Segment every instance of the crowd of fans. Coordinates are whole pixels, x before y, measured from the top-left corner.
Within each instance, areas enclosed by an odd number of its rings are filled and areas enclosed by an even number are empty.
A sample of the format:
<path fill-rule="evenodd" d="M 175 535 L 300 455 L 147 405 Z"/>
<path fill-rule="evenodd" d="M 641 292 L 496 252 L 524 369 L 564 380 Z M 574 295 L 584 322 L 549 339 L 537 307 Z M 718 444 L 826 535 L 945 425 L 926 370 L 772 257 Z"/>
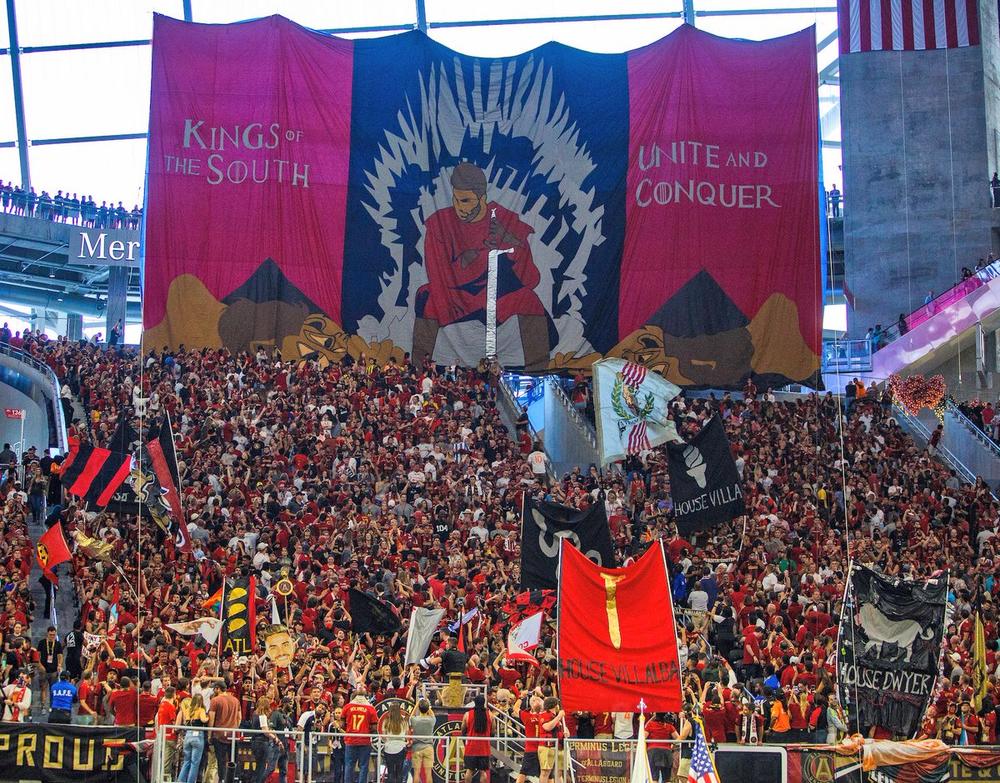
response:
<path fill-rule="evenodd" d="M 864 392 L 843 405 L 830 393 L 779 403 L 771 393 L 677 400 L 672 412 L 682 436 L 691 436 L 716 412 L 722 417 L 735 451 L 749 514 L 685 541 L 675 532 L 664 454 L 657 448 L 626 464 L 626 473 L 578 469 L 551 482 L 528 463 L 537 446 L 525 430 L 511 437 L 498 417 L 496 371 L 358 362 L 322 367 L 313 362 L 286 363 L 269 350 L 235 357 L 225 350 L 117 352 L 60 340 L 41 343 L 29 336 L 23 347 L 48 364 L 83 403 L 87 420 L 72 422 L 72 435 L 106 445 L 123 417 L 146 430 L 169 411 L 174 422 L 184 508 L 194 546 L 187 556 L 150 521 L 58 502 L 58 472 L 42 461 L 30 466 L 30 490 L 48 497 L 48 517 L 111 548 L 114 564 L 78 548 L 71 569 L 80 611 L 61 641 L 28 638 L 30 544 L 24 527 L 31 512 L 25 488 L 6 479 L 0 525 L 0 578 L 9 597 L 0 617 L 5 695 L 29 693 L 30 703 L 14 719 L 71 719 L 76 723 L 258 725 L 273 733 L 306 722 L 315 730 L 359 732 L 343 720 L 393 695 L 421 700 L 422 685 L 458 668 L 469 683 L 486 683 L 491 714 L 512 713 L 542 746 L 561 730 L 580 737 L 633 737 L 637 715 L 578 713 L 559 716 L 553 622 L 546 623 L 535 667 L 505 661 L 510 605 L 517 593 L 522 492 L 579 507 L 604 502 L 620 560 L 663 538 L 679 620 L 685 714 L 655 717 L 650 734 L 665 740 L 690 736 L 690 714 L 701 714 L 710 741 L 831 741 L 856 728 L 836 698 L 835 633 L 850 559 L 892 575 L 920 579 L 951 569 L 952 620 L 946 631 L 943 679 L 920 735 L 995 744 L 1000 680 L 995 674 L 998 504 L 982 482 L 968 487 L 897 427 L 884 396 Z M 200 617 L 224 579 L 256 574 L 261 635 L 271 620 L 269 592 L 284 575 L 293 582 L 292 596 L 276 605 L 295 642 L 292 665 L 280 669 L 258 650 L 248 655 L 222 655 L 199 636 L 180 636 L 166 625 Z M 449 621 L 476 608 L 468 649 L 459 655 L 443 629 L 425 666 L 403 666 L 405 631 L 390 637 L 352 634 L 348 588 L 364 589 L 408 617 L 412 606 L 443 607 Z M 991 668 L 989 697 L 978 715 L 971 710 L 971 606 L 975 594 L 982 594 Z M 203 754 L 206 782 L 214 781 L 216 759 L 192 731 L 176 739 L 171 763 L 184 781 L 196 781 Z M 56 689 L 75 689 L 76 703 L 56 709 Z M 266 747 L 262 764 L 281 764 L 281 747 Z M 368 769 L 347 741 L 347 768 Z M 591 405 L 584 381 L 573 403 Z M 410 749 L 415 770 L 423 749 L 418 740 Z M 420 722 L 424 704 L 407 720 Z"/>
<path fill-rule="evenodd" d="M 60 190 L 53 196 L 44 189 L 39 196 L 33 187 L 26 190 L 19 185 L 0 180 L 0 208 L 6 213 L 98 229 L 123 229 L 138 230 L 142 220 L 142 208 L 136 204 L 130 211 L 120 200 L 118 203 L 103 201 L 98 205 L 92 196 L 66 192 Z"/>
<path fill-rule="evenodd" d="M 996 408 L 991 401 L 984 401 L 977 398 L 957 403 L 957 408 L 964 415 L 980 430 L 995 442 L 1000 443 L 1000 420 L 996 420 Z"/>

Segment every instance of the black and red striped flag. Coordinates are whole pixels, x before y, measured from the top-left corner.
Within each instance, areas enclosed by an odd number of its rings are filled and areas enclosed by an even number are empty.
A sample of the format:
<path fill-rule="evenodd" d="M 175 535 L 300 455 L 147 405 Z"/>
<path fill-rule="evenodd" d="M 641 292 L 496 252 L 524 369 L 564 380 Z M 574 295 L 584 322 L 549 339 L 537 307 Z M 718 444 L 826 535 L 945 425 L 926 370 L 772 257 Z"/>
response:
<path fill-rule="evenodd" d="M 503 612 L 507 615 L 511 624 L 517 624 L 529 616 L 542 612 L 550 612 L 556 603 L 556 591 L 549 589 L 526 590 L 516 595 L 514 599 L 505 603 L 502 608 Z"/>
<path fill-rule="evenodd" d="M 980 45 L 979 20 L 976 0 L 838 0 L 838 23 L 840 50 L 842 54 L 873 51 L 906 51 L 954 48 Z"/>
<path fill-rule="evenodd" d="M 179 476 L 173 434 L 168 414 L 162 421 L 158 432 L 150 439 L 146 445 L 152 467 L 163 493 L 162 497 L 174 518 L 173 530 L 176 544 L 182 551 L 191 552 L 191 545 L 179 495 Z"/>
<path fill-rule="evenodd" d="M 128 477 L 132 463 L 132 457 L 126 454 L 80 442 L 78 438 L 71 438 L 69 453 L 60 467 L 60 476 L 63 487 L 70 494 L 81 498 L 100 507 L 106 506 L 116 491 Z"/>

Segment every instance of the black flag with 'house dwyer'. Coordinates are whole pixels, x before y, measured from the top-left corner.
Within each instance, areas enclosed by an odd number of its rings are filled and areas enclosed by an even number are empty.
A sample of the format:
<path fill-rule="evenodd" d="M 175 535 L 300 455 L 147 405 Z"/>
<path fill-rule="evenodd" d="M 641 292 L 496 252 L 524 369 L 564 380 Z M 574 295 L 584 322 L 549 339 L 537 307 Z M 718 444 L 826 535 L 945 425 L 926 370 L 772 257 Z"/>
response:
<path fill-rule="evenodd" d="M 582 510 L 546 501 L 537 501 L 529 497 L 525 499 L 522 523 L 521 568 L 521 589 L 553 589 L 557 588 L 560 539 L 567 538 L 590 559 L 605 567 L 616 567 L 614 553 L 603 498 L 592 504 L 588 509 Z"/>
<path fill-rule="evenodd" d="M 668 444 L 668 454 L 670 483 L 676 521 L 680 535 L 686 536 L 746 513 L 740 478 L 721 419 L 714 415 L 703 429 L 686 444 Z"/>
<path fill-rule="evenodd" d="M 863 566 L 855 566 L 851 574 L 838 633 L 838 684 L 841 702 L 863 734 L 876 725 L 896 735 L 912 738 L 934 692 L 945 621 L 949 577 L 946 572 L 933 579 L 919 582 L 890 577 Z"/>

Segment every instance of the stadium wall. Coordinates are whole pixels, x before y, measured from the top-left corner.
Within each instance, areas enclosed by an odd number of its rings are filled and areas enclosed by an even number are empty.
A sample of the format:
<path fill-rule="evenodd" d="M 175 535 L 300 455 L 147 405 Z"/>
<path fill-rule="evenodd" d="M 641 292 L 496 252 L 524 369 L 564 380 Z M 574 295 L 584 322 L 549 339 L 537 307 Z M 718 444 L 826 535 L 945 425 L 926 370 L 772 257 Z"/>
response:
<path fill-rule="evenodd" d="M 887 325 L 921 305 L 928 291 L 937 294 L 957 282 L 962 266 L 971 266 L 998 246 L 994 231 L 1000 224 L 1000 210 L 992 210 L 988 180 L 997 166 L 1000 120 L 1000 42 L 996 41 L 997 4 L 980 3 L 980 21 L 985 46 L 914 52 L 869 52 L 840 55 L 845 207 L 845 276 L 856 303 L 848 326 L 853 336 L 878 323 Z"/>

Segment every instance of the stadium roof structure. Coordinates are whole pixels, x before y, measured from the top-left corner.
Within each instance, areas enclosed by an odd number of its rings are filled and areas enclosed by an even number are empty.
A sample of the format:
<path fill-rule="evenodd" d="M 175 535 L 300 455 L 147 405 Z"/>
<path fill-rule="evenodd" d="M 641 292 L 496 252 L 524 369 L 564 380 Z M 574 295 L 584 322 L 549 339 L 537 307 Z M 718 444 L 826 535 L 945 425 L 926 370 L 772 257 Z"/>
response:
<path fill-rule="evenodd" d="M 369 37 L 419 29 L 457 51 L 485 56 L 513 55 L 552 40 L 592 51 L 621 52 L 651 43 L 685 22 L 727 38 L 769 39 L 815 25 L 820 78 L 818 115 L 824 152 L 825 180 L 839 182 L 840 142 L 837 21 L 836 2 L 808 6 L 800 0 L 549 0 L 507 0 L 502 5 L 465 3 L 454 0 L 384 0 L 367 4 L 312 0 L 127 0 L 0 0 L 0 62 L 9 66 L 10 77 L 0 76 L 0 180 L 28 185 L 54 195 L 59 190 L 123 204 L 128 209 L 143 201 L 150 80 L 152 14 L 159 13 L 194 22 L 217 23 L 234 22 L 277 13 L 324 33 L 347 37 Z M 0 311 L 5 303 L 98 315 L 109 277 L 107 268 L 70 264 L 61 231 L 48 231 L 45 239 L 24 234 L 17 219 L 0 223 Z M 130 316 L 138 313 L 139 276 L 135 269 L 129 279 Z"/>

